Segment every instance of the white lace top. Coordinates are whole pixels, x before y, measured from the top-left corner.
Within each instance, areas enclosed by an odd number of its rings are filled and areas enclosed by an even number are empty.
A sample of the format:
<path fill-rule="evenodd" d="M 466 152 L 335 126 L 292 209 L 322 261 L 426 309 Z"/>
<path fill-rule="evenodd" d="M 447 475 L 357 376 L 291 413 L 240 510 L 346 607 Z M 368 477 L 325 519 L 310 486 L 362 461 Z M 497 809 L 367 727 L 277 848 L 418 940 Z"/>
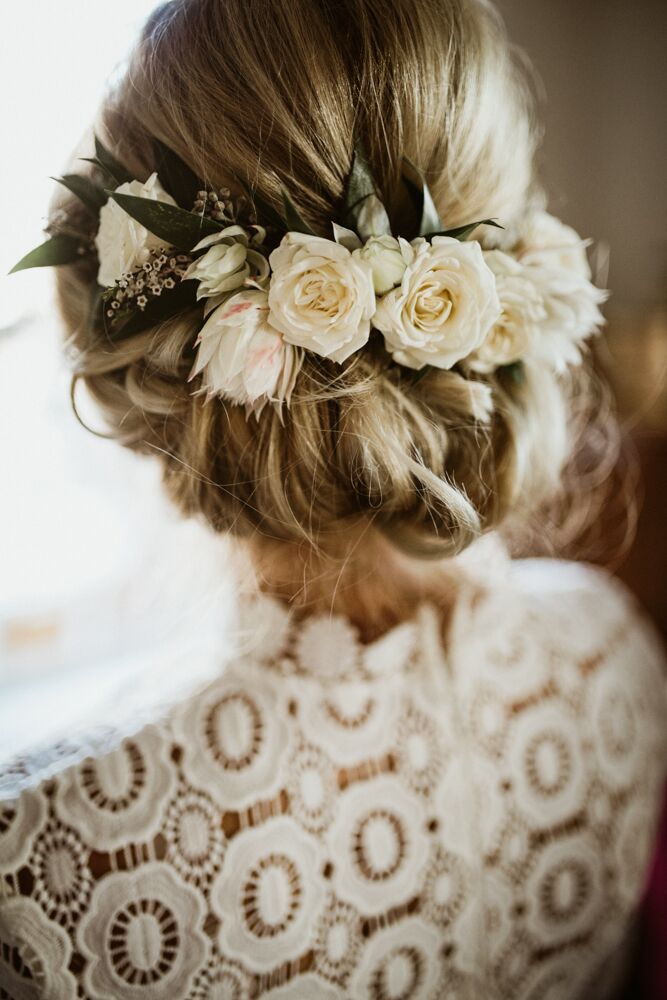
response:
<path fill-rule="evenodd" d="M 344 619 L 312 618 L 296 625 L 270 600 L 255 601 L 244 611 L 244 647 L 214 680 L 157 721 L 127 735 L 105 733 L 106 748 L 87 756 L 69 747 L 65 761 L 47 753 L 17 761 L 2 776 L 0 822 L 0 997 L 8 998 L 168 1000 L 276 998 L 301 1000 L 442 998 L 569 1000 L 611 996 L 649 862 L 665 768 L 667 711 L 660 652 L 624 591 L 599 572 L 571 565 L 536 561 L 499 566 L 465 587 L 445 645 L 437 613 L 431 606 L 368 647 L 361 645 Z"/>

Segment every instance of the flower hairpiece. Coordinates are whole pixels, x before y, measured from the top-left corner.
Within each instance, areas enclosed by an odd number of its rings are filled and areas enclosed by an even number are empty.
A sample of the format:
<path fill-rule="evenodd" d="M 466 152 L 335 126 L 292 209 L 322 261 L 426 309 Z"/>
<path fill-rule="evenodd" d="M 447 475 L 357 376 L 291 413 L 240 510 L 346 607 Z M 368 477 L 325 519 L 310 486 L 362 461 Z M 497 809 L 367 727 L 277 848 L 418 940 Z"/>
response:
<path fill-rule="evenodd" d="M 143 183 L 131 177 L 96 138 L 94 164 L 103 183 L 71 173 L 58 180 L 80 200 L 91 223 L 87 232 L 68 230 L 68 220 L 52 220 L 47 241 L 24 257 L 13 270 L 98 258 L 97 285 L 91 322 L 117 341 L 189 309 L 199 308 L 201 321 L 190 380 L 199 379 L 201 390 L 259 412 L 267 403 L 288 404 L 306 351 L 341 364 L 366 345 L 375 329 L 395 363 L 413 370 L 458 368 L 482 374 L 502 369 L 520 373 L 522 363 L 530 358 L 560 371 L 581 360 L 581 345 L 603 322 L 599 307 L 607 295 L 592 284 L 583 241 L 572 230 L 544 212 L 532 214 L 512 252 L 485 250 L 471 235 L 480 225 L 499 226 L 491 218 L 445 230 L 422 175 L 407 159 L 403 164 L 402 182 L 415 222 L 409 236 L 395 236 L 363 151 L 356 148 L 332 240 L 312 232 L 284 188 L 282 214 L 239 181 L 246 194 L 239 197 L 201 182 L 173 151 L 155 141 L 156 171 Z"/>

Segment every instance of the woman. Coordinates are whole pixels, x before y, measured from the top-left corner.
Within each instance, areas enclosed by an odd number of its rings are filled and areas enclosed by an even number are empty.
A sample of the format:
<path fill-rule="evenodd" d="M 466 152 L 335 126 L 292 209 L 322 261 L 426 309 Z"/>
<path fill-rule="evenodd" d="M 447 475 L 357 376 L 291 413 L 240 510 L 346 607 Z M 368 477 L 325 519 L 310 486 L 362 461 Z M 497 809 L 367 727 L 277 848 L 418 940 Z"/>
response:
<path fill-rule="evenodd" d="M 49 242 L 20 265 L 59 263 L 59 296 L 76 367 L 119 442 L 161 458 L 166 488 L 180 509 L 233 538 L 240 590 L 236 652 L 213 682 L 149 724 L 115 733 L 93 754 L 18 762 L 4 778 L 0 978 L 9 997 L 68 997 L 483 998 L 608 997 L 620 990 L 657 821 L 665 761 L 663 664 L 652 633 L 625 592 L 601 571 L 553 560 L 511 561 L 502 537 L 525 549 L 557 523 L 557 509 L 593 507 L 592 495 L 565 501 L 564 480 L 610 464 L 609 421 L 597 419 L 586 345 L 602 320 L 582 240 L 547 213 L 533 171 L 534 133 L 529 100 L 495 13 L 484 0 L 293 0 L 173 0 L 150 18 L 125 75 L 100 112 L 94 161 L 62 179 L 69 193 L 52 217 Z"/>

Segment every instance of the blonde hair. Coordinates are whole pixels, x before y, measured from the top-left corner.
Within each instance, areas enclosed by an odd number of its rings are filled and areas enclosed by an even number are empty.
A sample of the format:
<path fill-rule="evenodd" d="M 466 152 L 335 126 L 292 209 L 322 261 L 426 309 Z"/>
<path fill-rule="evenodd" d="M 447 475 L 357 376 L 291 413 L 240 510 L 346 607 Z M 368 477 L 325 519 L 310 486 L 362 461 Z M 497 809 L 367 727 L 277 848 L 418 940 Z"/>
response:
<path fill-rule="evenodd" d="M 355 136 L 363 140 L 386 205 L 393 206 L 403 155 L 420 165 L 447 226 L 491 216 L 501 219 L 510 234 L 543 198 L 532 177 L 535 136 L 528 88 L 493 8 L 483 0 L 176 0 L 159 8 L 149 20 L 125 74 L 101 111 L 102 137 L 126 168 L 142 179 L 155 168 L 151 143 L 155 136 L 178 153 L 199 176 L 220 187 L 241 175 L 267 200 L 278 203 L 281 180 L 313 230 L 328 237 L 350 164 Z M 241 407 L 195 395 L 187 382 L 197 328 L 195 315 L 183 315 L 116 345 L 90 337 L 87 326 L 89 293 L 95 277 L 84 264 L 59 272 L 60 299 L 75 355 L 75 380 L 83 379 L 107 418 L 111 434 L 129 448 L 162 456 L 166 489 L 186 514 L 202 514 L 214 529 L 307 543 L 327 551 L 327 540 L 372 523 L 404 551 L 419 555 L 456 553 L 484 530 L 524 517 L 556 492 L 573 442 L 569 417 L 570 380 L 543 368 L 527 368 L 521 385 L 502 373 L 469 380 L 454 372 L 426 369 L 417 380 L 371 345 L 342 366 L 310 354 L 300 373 L 289 410 L 281 416 L 270 408 L 248 421 Z"/>

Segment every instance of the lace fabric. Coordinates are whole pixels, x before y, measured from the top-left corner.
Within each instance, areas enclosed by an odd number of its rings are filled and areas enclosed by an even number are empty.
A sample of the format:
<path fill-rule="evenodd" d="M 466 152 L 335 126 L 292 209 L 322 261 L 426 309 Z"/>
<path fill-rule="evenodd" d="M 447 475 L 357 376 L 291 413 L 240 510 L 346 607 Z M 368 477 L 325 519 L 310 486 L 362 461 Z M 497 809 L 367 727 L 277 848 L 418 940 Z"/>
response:
<path fill-rule="evenodd" d="M 168 715 L 114 741 L 108 731 L 94 753 L 89 744 L 26 758 L 5 770 L 0 815 L 0 998 L 93 998 L 172 1000 L 268 997 L 301 1000 L 439 998 L 570 1000 L 607 996 L 619 971 L 612 966 L 630 935 L 650 856 L 665 768 L 667 710 L 661 652 L 624 591 L 597 571 L 538 561 L 470 576 L 444 648 L 438 614 L 430 606 L 370 646 L 361 645 L 348 621 L 316 617 L 297 624 L 271 599 L 256 599 L 243 608 L 243 644 L 218 678 L 174 707 Z"/>

